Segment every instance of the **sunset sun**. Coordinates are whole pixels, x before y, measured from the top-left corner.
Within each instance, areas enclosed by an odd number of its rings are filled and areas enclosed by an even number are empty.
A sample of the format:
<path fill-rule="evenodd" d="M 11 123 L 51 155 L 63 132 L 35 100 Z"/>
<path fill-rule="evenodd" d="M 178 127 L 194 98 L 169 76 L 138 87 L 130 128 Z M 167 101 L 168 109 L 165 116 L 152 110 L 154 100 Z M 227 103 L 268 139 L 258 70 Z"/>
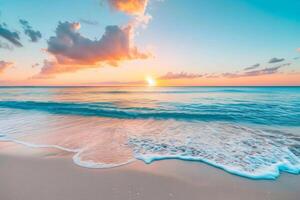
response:
<path fill-rule="evenodd" d="M 147 85 L 150 86 L 156 86 L 156 80 L 150 76 L 147 76 L 146 79 Z"/>

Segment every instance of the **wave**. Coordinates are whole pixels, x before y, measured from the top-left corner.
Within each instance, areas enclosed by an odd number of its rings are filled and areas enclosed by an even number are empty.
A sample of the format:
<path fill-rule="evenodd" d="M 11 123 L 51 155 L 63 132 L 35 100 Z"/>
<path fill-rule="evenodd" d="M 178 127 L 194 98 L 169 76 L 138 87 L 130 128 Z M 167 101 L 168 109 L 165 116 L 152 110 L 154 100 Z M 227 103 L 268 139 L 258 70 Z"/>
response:
<path fill-rule="evenodd" d="M 236 103 L 220 104 L 172 103 L 168 103 L 158 102 L 155 107 L 122 107 L 118 106 L 119 101 L 114 103 L 102 102 L 91 103 L 65 102 L 54 102 L 32 101 L 0 101 L 0 108 L 4 108 L 39 111 L 55 114 L 68 115 L 91 116 L 116 118 L 121 119 L 165 119 L 186 120 L 209 121 L 249 122 L 257 124 L 295 126 L 299 126 L 300 113 L 296 105 L 294 106 L 284 106 L 268 103 L 238 102 Z"/>
<path fill-rule="evenodd" d="M 219 120 L 233 120 L 230 116 L 219 114 L 220 115 L 212 114 L 202 114 L 181 112 L 167 111 L 149 109 L 145 108 L 141 109 L 140 108 L 134 109 L 125 109 L 114 107 L 107 103 L 90 104 L 78 103 L 52 102 L 42 102 L 28 101 L 24 102 L 14 101 L 0 101 L 0 107 L 5 108 L 9 108 L 27 110 L 32 110 L 43 111 L 48 112 L 53 114 L 76 115 L 86 116 L 90 116 L 109 117 L 123 119 L 134 119 L 138 118 L 145 119 L 149 118 L 164 119 L 173 119 L 171 118 L 180 119 L 186 119 Z"/>

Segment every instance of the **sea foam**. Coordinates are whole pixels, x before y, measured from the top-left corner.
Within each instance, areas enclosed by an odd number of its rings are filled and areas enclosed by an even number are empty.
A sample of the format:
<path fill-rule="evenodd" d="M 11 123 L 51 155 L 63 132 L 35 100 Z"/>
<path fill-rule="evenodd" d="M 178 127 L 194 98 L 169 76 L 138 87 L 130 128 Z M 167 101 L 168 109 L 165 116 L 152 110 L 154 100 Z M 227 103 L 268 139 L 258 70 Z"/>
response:
<path fill-rule="evenodd" d="M 244 126 L 222 123 L 198 124 L 200 123 L 190 123 L 177 126 L 167 127 L 168 130 L 158 136 L 152 136 L 152 135 L 133 137 L 129 139 L 129 145 L 134 149 L 135 157 L 149 163 L 157 160 L 168 159 L 177 159 L 204 162 L 234 174 L 255 179 L 274 179 L 279 176 L 281 171 L 297 174 L 300 172 L 300 159 L 299 155 L 300 149 L 300 137 L 293 135 L 279 135 L 271 130 L 266 130 L 252 129 Z"/>
<path fill-rule="evenodd" d="M 82 167 L 95 168 L 108 168 L 115 167 L 130 163 L 137 159 L 142 160 L 146 163 L 150 163 L 158 160 L 169 159 L 178 159 L 182 160 L 203 162 L 224 170 L 230 173 L 249 178 L 256 179 L 274 179 L 278 177 L 281 171 L 297 174 L 300 172 L 300 136 L 286 132 L 282 132 L 279 134 L 277 130 L 249 127 L 246 125 L 227 123 L 212 123 L 187 122 L 171 120 L 143 120 L 95 119 L 92 124 L 97 123 L 96 127 L 87 130 L 87 132 L 81 131 L 88 126 L 82 127 L 76 133 L 76 126 L 72 131 L 72 136 L 67 132 L 45 134 L 37 140 L 36 137 L 17 137 L 8 139 L 6 136 L 6 141 L 11 141 L 34 148 L 54 148 L 74 153 L 73 159 L 74 163 Z M 64 122 L 69 125 L 72 120 Z"/>

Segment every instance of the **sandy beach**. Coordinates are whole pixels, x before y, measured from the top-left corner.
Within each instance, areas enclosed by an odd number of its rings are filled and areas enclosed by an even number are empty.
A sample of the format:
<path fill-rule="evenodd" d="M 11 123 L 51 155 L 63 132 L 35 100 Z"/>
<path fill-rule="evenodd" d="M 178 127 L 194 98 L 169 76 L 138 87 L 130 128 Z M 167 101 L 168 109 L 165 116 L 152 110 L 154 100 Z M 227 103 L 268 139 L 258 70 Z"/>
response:
<path fill-rule="evenodd" d="M 56 0 L 0 0 L 0 200 L 300 200 L 300 8 L 300 0 L 193 0 Z"/>
<path fill-rule="evenodd" d="M 77 166 L 72 162 L 70 155 L 59 151 L 47 149 L 40 150 L 23 147 L 16 148 L 5 148 L 0 150 L 0 200 L 7 200 L 92 200 L 96 199 L 115 200 L 121 199 L 125 200 L 138 199 L 148 200 L 157 199 L 211 199 L 215 200 L 222 199 L 227 199 L 236 200 L 241 199 L 248 200 L 252 199 L 279 200 L 298 200 L 300 196 L 299 186 L 300 176 L 288 174 L 282 174 L 276 181 L 258 180 L 252 180 L 236 176 L 199 162 L 190 162 L 175 160 L 169 160 L 161 161 L 148 165 L 139 161 L 120 167 L 108 169 L 90 169 Z"/>

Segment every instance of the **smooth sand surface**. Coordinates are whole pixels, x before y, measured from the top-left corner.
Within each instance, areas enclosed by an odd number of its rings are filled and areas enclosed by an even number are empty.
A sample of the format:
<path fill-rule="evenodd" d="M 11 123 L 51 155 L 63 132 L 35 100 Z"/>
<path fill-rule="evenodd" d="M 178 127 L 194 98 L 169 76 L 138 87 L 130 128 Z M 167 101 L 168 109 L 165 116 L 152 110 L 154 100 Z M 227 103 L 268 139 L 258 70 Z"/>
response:
<path fill-rule="evenodd" d="M 251 180 L 232 175 L 220 170 L 202 163 L 173 160 L 160 161 L 147 165 L 139 161 L 120 167 L 108 169 L 89 169 L 76 166 L 72 161 L 69 155 L 60 156 L 58 157 L 53 155 L 63 155 L 54 150 L 55 153 L 45 153 L 45 151 L 35 152 L 31 149 L 23 148 L 21 156 L 19 153 L 9 153 L 0 149 L 0 200 L 136 200 L 140 199 L 147 200 L 164 200 L 173 199 L 187 200 L 192 199 L 203 200 L 258 200 L 262 199 L 267 200 L 300 200 L 300 175 L 282 174 L 280 178 L 274 181 L 263 181 Z"/>

